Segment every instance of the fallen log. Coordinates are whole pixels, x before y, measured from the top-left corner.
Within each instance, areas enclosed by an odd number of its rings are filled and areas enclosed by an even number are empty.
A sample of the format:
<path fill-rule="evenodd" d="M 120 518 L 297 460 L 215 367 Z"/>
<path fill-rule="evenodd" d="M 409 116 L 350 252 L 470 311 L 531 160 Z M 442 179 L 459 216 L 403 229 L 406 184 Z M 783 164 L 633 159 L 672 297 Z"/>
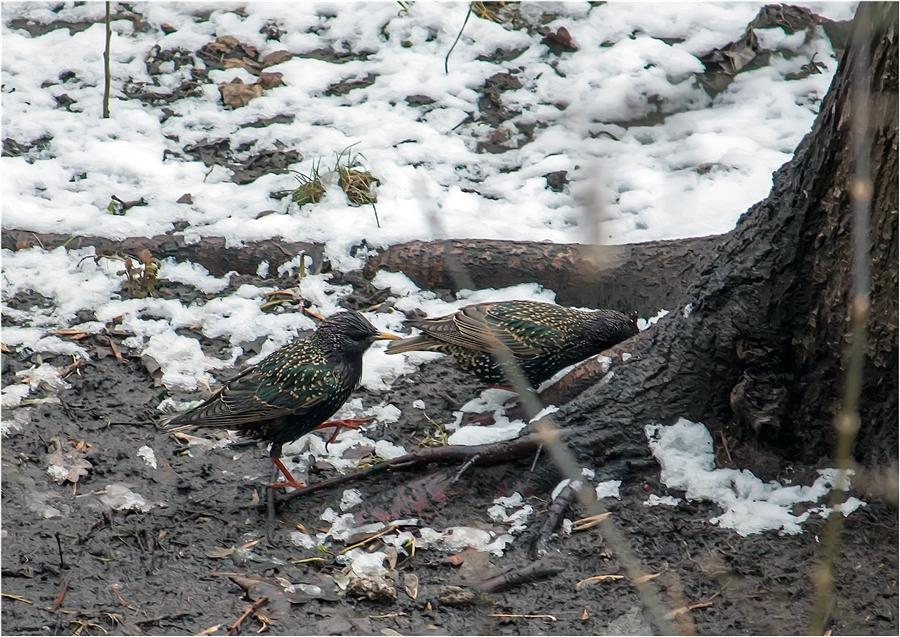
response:
<path fill-rule="evenodd" d="M 237 245 L 228 245 L 223 237 L 205 237 L 194 243 L 188 243 L 183 236 L 172 234 L 158 235 L 151 237 L 130 237 L 121 240 L 95 236 L 74 236 L 52 233 L 36 233 L 20 230 L 3 231 L 2 240 L 2 249 L 19 250 L 35 246 L 50 250 L 63 245 L 72 250 L 92 246 L 98 254 L 136 254 L 145 249 L 158 259 L 172 257 L 179 261 L 189 261 L 203 265 L 212 275 L 221 276 L 230 271 L 251 275 L 256 274 L 260 264 L 266 260 L 269 264 L 269 271 L 275 273 L 280 265 L 290 261 L 302 251 L 311 257 L 316 271 L 320 269 L 324 259 L 324 245 L 305 242 L 288 242 L 274 239 Z"/>
<path fill-rule="evenodd" d="M 423 289 L 446 289 L 457 291 L 448 264 L 454 264 L 465 272 L 477 288 L 504 287 L 521 283 L 536 282 L 557 292 L 557 302 L 567 305 L 635 310 L 644 315 L 656 313 L 660 309 L 672 309 L 724 236 L 723 235 L 612 246 L 470 239 L 438 241 L 416 241 L 392 246 L 369 258 L 364 268 L 364 274 L 372 279 L 380 268 L 402 272 Z"/>

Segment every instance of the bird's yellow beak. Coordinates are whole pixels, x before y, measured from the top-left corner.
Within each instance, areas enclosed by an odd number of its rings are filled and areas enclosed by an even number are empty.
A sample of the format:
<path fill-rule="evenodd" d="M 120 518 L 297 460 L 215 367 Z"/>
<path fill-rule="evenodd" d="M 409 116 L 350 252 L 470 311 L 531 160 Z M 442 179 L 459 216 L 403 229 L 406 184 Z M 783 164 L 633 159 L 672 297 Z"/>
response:
<path fill-rule="evenodd" d="M 404 337 L 397 335 L 387 332 L 381 332 L 376 336 L 375 340 L 400 340 Z"/>
<path fill-rule="evenodd" d="M 316 320 L 321 321 L 325 321 L 326 317 L 312 309 L 305 306 L 302 311 L 305 314 L 311 317 Z"/>

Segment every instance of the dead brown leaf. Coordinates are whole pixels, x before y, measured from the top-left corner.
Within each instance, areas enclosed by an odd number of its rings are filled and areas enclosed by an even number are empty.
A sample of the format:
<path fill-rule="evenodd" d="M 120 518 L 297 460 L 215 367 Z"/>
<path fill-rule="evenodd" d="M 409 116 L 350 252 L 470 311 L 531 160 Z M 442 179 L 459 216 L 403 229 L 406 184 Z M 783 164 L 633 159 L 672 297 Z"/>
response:
<path fill-rule="evenodd" d="M 408 596 L 414 601 L 417 599 L 419 588 L 419 580 L 416 574 L 410 573 L 405 574 L 403 579 L 404 589 Z"/>
<path fill-rule="evenodd" d="M 235 78 L 232 82 L 219 84 L 219 88 L 223 103 L 233 108 L 237 108 L 245 106 L 254 99 L 261 96 L 264 88 L 258 84 L 246 84 L 239 78 Z"/>

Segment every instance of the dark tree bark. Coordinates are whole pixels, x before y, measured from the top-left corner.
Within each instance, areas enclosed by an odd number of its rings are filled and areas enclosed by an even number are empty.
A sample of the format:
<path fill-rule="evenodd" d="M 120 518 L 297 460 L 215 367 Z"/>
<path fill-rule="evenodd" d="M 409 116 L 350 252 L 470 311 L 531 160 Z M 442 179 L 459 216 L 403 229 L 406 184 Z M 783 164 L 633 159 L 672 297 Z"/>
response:
<path fill-rule="evenodd" d="M 592 386 L 556 414 L 572 426 L 584 427 L 585 452 L 602 455 L 611 430 L 636 443 L 643 437 L 640 424 L 686 417 L 711 423 L 741 423 L 793 456 L 812 460 L 830 451 L 834 436 L 832 424 L 843 378 L 842 360 L 848 331 L 852 253 L 850 180 L 853 175 L 852 86 L 856 47 L 848 47 L 811 131 L 801 142 L 792 161 L 776 171 L 772 193 L 742 216 L 735 229 L 723 237 L 673 312 L 632 342 L 633 357 L 618 366 L 613 379 Z M 898 5 L 893 3 L 861 3 L 853 28 L 864 31 L 870 42 L 871 60 L 866 66 L 870 90 L 871 170 L 873 186 L 871 210 L 871 305 L 857 456 L 867 463 L 882 463 L 897 459 L 897 292 L 897 109 Z"/>

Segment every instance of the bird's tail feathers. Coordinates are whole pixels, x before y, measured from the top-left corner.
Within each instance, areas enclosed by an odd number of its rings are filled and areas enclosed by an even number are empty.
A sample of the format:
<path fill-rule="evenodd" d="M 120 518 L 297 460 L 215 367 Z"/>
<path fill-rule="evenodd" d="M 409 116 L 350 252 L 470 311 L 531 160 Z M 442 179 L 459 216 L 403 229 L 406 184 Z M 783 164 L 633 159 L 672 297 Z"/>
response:
<path fill-rule="evenodd" d="M 417 351 L 432 351 L 441 352 L 445 344 L 425 334 L 418 335 L 389 342 L 385 352 L 388 354 L 396 354 Z"/>

